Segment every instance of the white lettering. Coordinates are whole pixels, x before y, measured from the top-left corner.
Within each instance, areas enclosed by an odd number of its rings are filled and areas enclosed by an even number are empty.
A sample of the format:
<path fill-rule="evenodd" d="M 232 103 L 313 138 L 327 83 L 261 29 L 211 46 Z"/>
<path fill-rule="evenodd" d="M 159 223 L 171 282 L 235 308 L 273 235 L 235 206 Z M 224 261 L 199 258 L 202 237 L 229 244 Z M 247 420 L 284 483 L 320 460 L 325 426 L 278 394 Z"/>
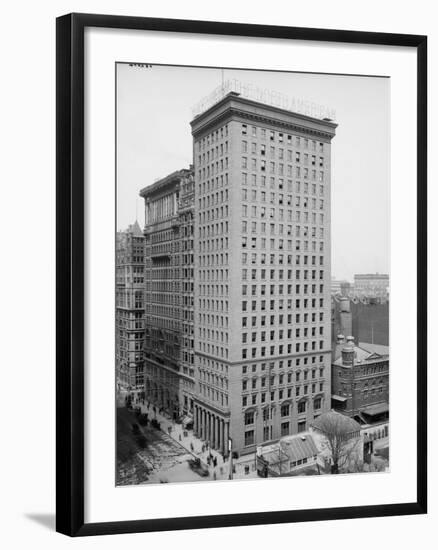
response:
<path fill-rule="evenodd" d="M 192 115 L 195 117 L 204 112 L 214 105 L 222 100 L 228 93 L 233 92 L 239 94 L 243 97 L 259 102 L 264 103 L 315 118 L 336 120 L 336 111 L 330 107 L 292 96 L 289 96 L 281 92 L 258 87 L 248 83 L 244 83 L 237 79 L 228 79 L 222 84 L 218 86 L 208 95 L 203 98 L 192 107 Z"/>

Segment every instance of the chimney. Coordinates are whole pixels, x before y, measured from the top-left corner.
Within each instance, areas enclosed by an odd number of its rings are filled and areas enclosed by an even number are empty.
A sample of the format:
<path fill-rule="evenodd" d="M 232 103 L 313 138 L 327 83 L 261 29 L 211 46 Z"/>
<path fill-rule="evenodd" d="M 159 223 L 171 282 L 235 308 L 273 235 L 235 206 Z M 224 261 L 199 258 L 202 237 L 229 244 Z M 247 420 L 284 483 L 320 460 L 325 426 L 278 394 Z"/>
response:
<path fill-rule="evenodd" d="M 348 336 L 346 340 L 347 340 L 347 347 L 354 348 L 354 336 Z"/>
<path fill-rule="evenodd" d="M 353 364 L 355 353 L 354 342 L 354 338 L 353 336 L 349 336 L 348 335 L 346 344 L 342 350 L 342 364 L 346 366 L 352 366 Z"/>
<path fill-rule="evenodd" d="M 344 344 L 345 340 L 345 338 L 343 334 L 338 334 L 336 340 L 336 344 L 333 346 L 332 351 L 332 360 L 334 361 L 338 359 L 341 355 L 342 348 Z"/>

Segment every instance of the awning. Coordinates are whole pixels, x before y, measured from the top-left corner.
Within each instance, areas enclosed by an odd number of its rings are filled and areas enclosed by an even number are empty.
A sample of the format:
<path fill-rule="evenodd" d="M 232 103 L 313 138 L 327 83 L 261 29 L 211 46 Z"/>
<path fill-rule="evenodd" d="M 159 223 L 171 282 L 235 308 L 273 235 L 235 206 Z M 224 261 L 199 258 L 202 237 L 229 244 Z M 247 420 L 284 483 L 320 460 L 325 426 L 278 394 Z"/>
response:
<path fill-rule="evenodd" d="M 385 413 L 389 411 L 389 407 L 388 403 L 378 403 L 380 404 L 371 405 L 365 408 L 361 409 L 361 412 L 369 416 L 377 416 L 377 415 Z"/>
<path fill-rule="evenodd" d="M 345 397 L 334 394 L 330 397 L 332 397 L 332 399 L 342 402 L 348 401 L 347 400 L 347 398 Z"/>

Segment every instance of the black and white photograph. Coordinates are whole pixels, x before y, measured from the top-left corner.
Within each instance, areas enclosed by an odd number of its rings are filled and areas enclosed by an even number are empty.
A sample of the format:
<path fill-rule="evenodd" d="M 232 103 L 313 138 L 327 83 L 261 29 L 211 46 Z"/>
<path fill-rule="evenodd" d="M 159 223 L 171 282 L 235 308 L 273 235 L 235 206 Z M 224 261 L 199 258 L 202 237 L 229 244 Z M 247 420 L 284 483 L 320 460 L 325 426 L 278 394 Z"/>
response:
<path fill-rule="evenodd" d="M 300 476 L 383 474 L 390 471 L 389 333 L 390 287 L 390 79 L 384 76 L 306 73 L 210 67 L 160 65 L 141 61 L 116 63 L 115 115 L 116 119 L 115 348 L 116 486 L 168 483 L 257 479 Z"/>
<path fill-rule="evenodd" d="M 429 465 L 438 452 L 438 438 L 427 435 L 438 419 L 438 369 L 431 367 L 430 352 L 438 322 L 435 315 L 438 217 L 433 215 L 436 164 L 427 157 L 438 145 L 428 113 L 437 111 L 438 77 L 438 33 L 430 3 L 421 0 L 407 10 L 394 0 L 357 5 L 345 0 L 302 2 L 202 2 L 198 0 L 147 2 L 80 0 L 7 3 L 3 24 L 2 157 L 3 284 L 2 307 L 3 422 L 2 427 L 2 548 L 64 550 L 76 543 L 84 550 L 111 550 L 134 544 L 154 549 L 263 550 L 273 546 L 336 550 L 345 540 L 357 550 L 384 548 L 411 550 L 434 539 L 438 517 L 437 470 Z"/>

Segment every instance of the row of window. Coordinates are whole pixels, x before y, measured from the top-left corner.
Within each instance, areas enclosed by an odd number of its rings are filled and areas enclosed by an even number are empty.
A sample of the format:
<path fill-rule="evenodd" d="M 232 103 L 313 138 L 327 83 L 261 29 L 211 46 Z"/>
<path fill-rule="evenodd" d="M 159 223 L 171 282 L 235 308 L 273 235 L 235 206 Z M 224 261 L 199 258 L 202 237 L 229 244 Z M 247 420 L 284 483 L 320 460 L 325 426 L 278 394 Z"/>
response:
<path fill-rule="evenodd" d="M 201 383 L 199 386 L 200 393 L 206 398 L 221 405 L 223 407 L 228 407 L 228 396 L 227 394 Z"/>
<path fill-rule="evenodd" d="M 229 165 L 229 161 L 228 156 L 224 158 L 198 170 L 198 177 L 200 181 L 207 179 L 216 175 L 220 174 L 228 169 Z M 224 180 L 225 185 L 228 185 L 228 174 L 222 174 L 224 177 L 223 182 Z"/>
<path fill-rule="evenodd" d="M 225 192 L 223 191 L 218 192 L 209 194 L 203 197 L 198 199 L 199 209 L 203 209 L 208 208 L 211 206 L 220 204 L 224 202 L 228 201 L 228 189 L 226 189 Z"/>
<path fill-rule="evenodd" d="M 309 228 L 309 226 L 295 226 L 295 238 L 305 237 L 309 237 L 323 239 L 324 237 L 324 228 L 318 228 L 314 226 Z M 258 238 L 254 236 L 249 239 L 246 235 L 241 237 L 241 247 L 245 249 L 250 247 L 254 249 L 258 248 L 263 249 L 267 249 L 267 241 L 266 237 Z M 286 250 L 292 250 L 292 239 L 285 240 L 281 238 L 276 239 L 271 237 L 268 244 L 270 249 Z M 200 240 L 200 249 L 206 249 L 207 252 L 209 248 L 208 246 L 210 242 L 216 242 L 214 241 L 206 241 Z M 228 247 L 228 239 L 226 238 L 224 242 L 221 238 L 221 244 L 225 245 L 225 247 Z M 288 225 L 288 235 L 290 230 Z"/>
<path fill-rule="evenodd" d="M 293 291 L 293 285 L 291 284 L 286 285 L 280 284 L 276 286 L 275 284 L 268 285 L 269 287 L 267 290 L 267 285 L 263 284 L 261 285 L 250 285 L 250 295 L 255 297 L 259 295 L 264 296 L 268 295 L 273 296 L 280 295 L 291 295 Z M 304 294 L 307 294 L 310 288 L 313 293 L 317 292 L 317 288 L 319 287 L 319 292 L 323 293 L 323 285 L 319 285 L 313 284 L 311 285 L 306 284 L 302 285 L 297 284 L 295 287 L 295 293 L 300 294 L 302 290 Z M 242 285 L 241 292 L 243 297 L 249 295 L 249 285 Z M 204 294 L 210 294 L 209 285 L 206 293 L 204 287 Z M 214 285 L 212 285 L 213 293 L 214 294 Z M 225 291 L 228 293 L 228 286 Z M 216 285 L 216 290 L 218 290 L 218 285 Z"/>
<path fill-rule="evenodd" d="M 228 173 L 223 174 L 199 183 L 198 185 L 198 189 L 199 197 L 206 193 L 209 193 L 215 190 L 221 189 L 228 186 Z"/>
<path fill-rule="evenodd" d="M 204 342 L 198 342 L 198 350 L 202 352 L 207 354 L 216 356 L 216 357 L 224 359 L 228 359 L 229 353 L 229 349 L 221 346 L 208 343 Z"/>
<path fill-rule="evenodd" d="M 228 141 L 226 141 L 198 155 L 198 164 L 200 165 L 204 164 L 219 158 L 228 153 Z"/>
<path fill-rule="evenodd" d="M 241 153 L 247 153 L 251 152 L 252 155 L 258 155 L 262 157 L 266 157 L 268 152 L 271 159 L 285 160 L 289 162 L 293 162 L 294 158 L 296 163 L 304 162 L 304 164 L 308 164 L 310 159 L 311 165 L 316 166 L 317 164 L 321 167 L 324 167 L 324 157 L 306 153 L 302 153 L 299 151 L 295 151 L 295 156 L 292 149 L 286 149 L 272 145 L 268 147 L 265 143 L 249 142 L 246 140 L 242 140 L 241 145 Z M 209 158 L 208 153 L 206 158 Z M 249 151 L 249 144 L 251 149 Z"/>
<path fill-rule="evenodd" d="M 228 123 L 212 132 L 202 138 L 197 142 L 198 150 L 204 149 L 210 146 L 210 144 L 216 143 L 228 136 Z"/>
<path fill-rule="evenodd" d="M 259 339 L 262 342 L 280 340 L 293 338 L 296 339 L 320 336 L 324 335 L 324 326 L 319 326 L 317 331 L 317 327 L 310 327 L 310 332 L 308 326 L 302 330 L 296 327 L 294 335 L 292 337 L 292 329 L 288 329 L 287 331 L 279 330 L 277 334 L 275 330 L 268 331 L 268 333 L 265 331 L 248 333 L 246 332 L 242 333 L 242 343 L 245 344 L 251 341 L 251 343 L 257 343 Z"/>
<path fill-rule="evenodd" d="M 220 315 L 211 313 L 199 313 L 198 316 L 199 323 L 205 326 L 206 324 L 215 327 L 228 328 L 229 322 L 228 316 L 224 315 Z M 199 331 L 199 335 L 202 335 L 201 331 L 204 330 L 200 326 Z"/>
<path fill-rule="evenodd" d="M 303 379 L 304 381 L 308 380 L 310 371 L 312 380 L 316 379 L 318 371 L 315 369 L 312 370 L 296 371 L 294 378 L 292 372 L 277 374 L 273 374 L 269 376 L 254 377 L 250 379 L 246 378 L 242 380 L 242 391 L 245 391 L 258 389 L 258 383 L 260 380 L 260 387 L 263 388 L 269 387 L 270 388 L 277 385 L 291 384 L 295 378 L 295 382 L 299 382 Z M 319 371 L 320 378 L 324 378 L 324 368 L 320 368 Z"/>
<path fill-rule="evenodd" d="M 199 335 L 201 339 L 210 341 L 214 341 L 219 342 L 223 344 L 228 344 L 229 338 L 228 332 L 224 332 L 219 330 L 215 330 L 208 328 L 203 328 L 199 327 Z"/>
<path fill-rule="evenodd" d="M 296 166 L 294 167 L 289 164 L 277 163 L 273 161 L 260 160 L 255 158 L 242 157 L 241 162 L 241 168 L 244 170 L 251 170 L 251 172 L 255 172 L 259 171 L 263 173 L 275 174 L 279 176 L 283 176 L 308 179 L 315 181 L 324 182 L 324 170 L 310 169 L 306 167 Z M 211 175 L 216 174 L 225 169 L 228 169 L 228 163 L 226 162 L 223 168 L 222 161 L 220 163 L 216 163 L 217 166 L 212 165 Z M 199 174 L 202 179 L 210 177 L 210 168 L 205 169 L 199 170 Z"/>
<path fill-rule="evenodd" d="M 266 203 L 268 202 L 273 205 L 279 206 L 283 206 L 283 205 L 300 207 L 302 197 L 298 196 L 293 197 L 291 194 L 285 195 L 283 193 L 269 192 L 262 191 L 258 192 L 257 189 L 253 189 L 249 192 L 247 188 L 242 188 L 241 193 L 241 197 L 243 202 L 249 201 L 253 202 Z M 312 185 L 312 194 L 316 196 L 316 185 Z M 324 195 L 324 190 L 322 186 L 320 186 L 320 195 Z"/>
<path fill-rule="evenodd" d="M 287 265 L 293 265 L 293 259 L 292 254 L 285 255 L 280 253 L 281 254 L 275 254 L 273 253 L 268 255 L 265 253 L 258 254 L 254 252 L 250 254 L 250 255 L 244 251 L 241 255 L 241 259 L 242 265 L 246 265 L 250 263 L 252 265 L 280 265 L 278 266 Z M 301 244 L 300 241 L 297 241 L 296 246 L 296 250 L 300 251 Z"/>
<path fill-rule="evenodd" d="M 228 237 L 218 237 L 213 239 L 205 240 L 201 240 L 198 242 L 199 246 L 199 252 L 203 253 L 212 251 L 223 250 L 228 250 Z"/>
<path fill-rule="evenodd" d="M 242 374 L 244 375 L 250 372 L 257 373 L 258 371 L 263 372 L 267 369 L 271 372 L 277 367 L 281 370 L 285 367 L 290 368 L 293 366 L 300 367 L 302 360 L 304 366 L 309 365 L 309 359 L 312 365 L 317 363 L 318 358 L 321 365 L 323 365 L 324 361 L 324 356 L 322 355 L 318 356 L 314 355 L 310 357 L 308 356 L 302 358 L 288 359 L 287 362 L 283 360 L 275 361 L 268 363 L 258 363 L 260 364 L 255 363 L 251 365 L 242 365 Z M 321 366 L 320 369 L 325 367 Z"/>
<path fill-rule="evenodd" d="M 215 220 L 222 220 L 227 217 L 228 217 L 229 213 L 228 205 L 219 207 L 213 208 L 199 213 L 199 223 L 202 224 L 208 223 Z"/>
<path fill-rule="evenodd" d="M 294 304 L 292 303 L 292 299 L 282 300 L 284 299 L 272 300 L 269 301 L 269 310 L 274 311 L 283 310 L 287 304 L 287 309 L 292 309 L 293 306 L 295 309 L 308 308 L 324 308 L 324 298 L 313 298 L 309 299 L 305 298 L 303 299 L 296 299 Z M 265 300 L 258 301 L 253 299 L 250 303 L 245 299 L 241 303 L 241 311 L 244 312 L 248 311 L 265 310 L 267 305 Z M 265 302 L 263 310 L 262 308 L 263 302 Z M 215 299 L 210 301 L 215 302 Z"/>
<path fill-rule="evenodd" d="M 320 350 L 324 349 L 324 341 L 322 340 L 318 342 L 316 341 L 297 342 L 294 346 L 290 343 L 286 345 L 281 344 L 276 346 L 272 345 L 268 347 L 262 346 L 259 348 L 254 347 L 249 349 L 243 347 L 241 358 L 245 360 L 250 358 L 254 359 L 258 357 L 264 358 L 265 357 L 295 353 Z"/>
<path fill-rule="evenodd" d="M 281 222 L 286 219 L 291 222 L 294 221 L 293 210 L 276 207 L 266 207 L 258 205 L 248 205 L 243 202 L 241 209 L 243 217 L 248 217 L 250 211 L 250 217 L 255 218 L 260 217 L 261 219 L 269 217 L 270 218 Z M 318 201 L 314 198 L 309 200 L 306 196 L 302 202 L 302 208 L 309 208 L 312 210 L 324 210 L 324 202 L 323 198 Z M 209 215 L 214 216 L 215 209 L 213 209 L 199 214 L 204 218 L 203 214 L 206 214 L 205 218 L 209 221 Z M 296 206 L 301 209 L 301 197 L 295 197 Z M 225 207 L 227 214 L 228 216 L 228 207 Z"/>
<path fill-rule="evenodd" d="M 322 153 L 324 150 L 324 143 L 299 136 L 294 136 L 290 134 L 286 134 L 282 132 L 278 132 L 261 127 L 254 126 L 254 125 L 249 128 L 247 124 L 241 124 L 241 135 L 250 135 L 253 137 L 259 137 L 263 140 L 268 140 L 271 142 L 286 143 L 289 145 L 295 144 L 296 147 L 303 147 L 308 150 L 309 146 L 311 150 L 315 151 L 317 150 Z"/>
<path fill-rule="evenodd" d="M 256 413 L 253 409 L 244 413 L 244 425 L 247 426 L 252 425 L 256 423 Z M 283 418 L 291 416 L 293 408 L 291 403 L 286 403 L 280 406 L 280 417 Z M 306 413 L 308 409 L 308 400 L 302 400 L 297 403 L 297 413 L 300 414 Z M 272 420 L 273 416 L 272 413 L 272 409 L 268 408 L 264 408 L 262 415 L 262 420 L 265 422 Z M 322 403 L 322 397 L 318 396 L 313 399 L 313 410 L 317 410 L 321 409 Z"/>
<path fill-rule="evenodd" d="M 198 256 L 199 265 L 202 269 L 204 267 L 224 266 L 228 266 L 228 253 L 223 253 L 219 254 L 217 253 L 215 254 L 207 254 Z"/>

